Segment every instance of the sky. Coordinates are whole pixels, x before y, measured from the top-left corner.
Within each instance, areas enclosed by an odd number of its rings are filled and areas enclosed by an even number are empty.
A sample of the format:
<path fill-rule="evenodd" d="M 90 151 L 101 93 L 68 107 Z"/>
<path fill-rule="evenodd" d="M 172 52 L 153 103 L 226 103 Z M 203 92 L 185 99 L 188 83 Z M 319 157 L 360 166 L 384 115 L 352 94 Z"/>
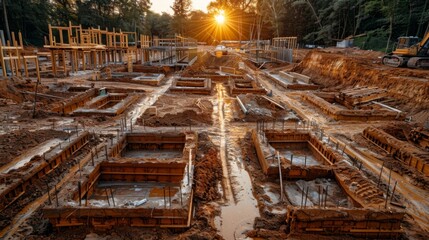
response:
<path fill-rule="evenodd" d="M 170 14 L 174 14 L 170 6 L 173 4 L 174 0 L 153 0 L 151 1 L 152 3 L 151 10 L 158 13 L 166 12 Z M 207 12 L 207 5 L 212 1 L 210 0 L 192 0 L 192 10 L 201 10 L 205 12 Z"/>

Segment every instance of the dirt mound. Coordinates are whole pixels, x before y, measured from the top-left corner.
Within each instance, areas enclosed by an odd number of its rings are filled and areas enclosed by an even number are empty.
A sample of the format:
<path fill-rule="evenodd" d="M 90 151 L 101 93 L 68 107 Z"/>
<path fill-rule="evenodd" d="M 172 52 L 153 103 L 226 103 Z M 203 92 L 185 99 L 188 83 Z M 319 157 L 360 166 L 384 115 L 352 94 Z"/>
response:
<path fill-rule="evenodd" d="M 52 130 L 40 130 L 33 132 L 26 130 L 19 130 L 4 135 L 0 135 L 0 166 L 2 166 L 13 160 L 14 158 L 18 156 L 26 150 L 36 146 L 41 143 L 50 139 L 57 138 L 66 139 L 69 134 L 65 132 Z"/>
<path fill-rule="evenodd" d="M 238 97 L 246 108 L 248 110 L 246 114 L 243 113 L 237 103 L 237 111 L 235 111 L 238 116 L 234 117 L 236 121 L 244 120 L 245 121 L 252 122 L 261 120 L 268 121 L 283 119 L 287 121 L 297 121 L 298 119 L 296 115 L 289 109 L 286 108 L 286 106 L 280 103 L 285 109 L 280 109 L 282 108 L 277 107 L 272 103 L 266 99 L 259 95 L 249 94 L 242 94 L 238 96 Z"/>
<path fill-rule="evenodd" d="M 199 140 L 199 146 L 198 153 L 196 157 L 195 170 L 195 198 L 204 201 L 211 201 L 216 200 L 220 198 L 220 194 L 218 191 L 218 184 L 222 177 L 222 167 L 221 162 L 219 156 L 218 150 L 208 137 L 207 133 L 201 133 L 198 138 Z"/>
<path fill-rule="evenodd" d="M 186 98 L 180 95 L 169 95 L 167 94 L 160 97 L 157 102 L 142 115 L 138 120 L 138 124 L 152 127 L 169 126 L 203 126 L 212 124 L 212 119 L 213 105 L 209 100 L 202 98 L 187 95 Z"/>
<path fill-rule="evenodd" d="M 7 80 L 5 81 L 1 80 L 0 83 L 0 98 L 9 99 L 17 103 L 22 103 L 25 99 L 24 95 L 18 91 L 18 90 L 14 85 L 13 81 L 11 80 Z"/>
<path fill-rule="evenodd" d="M 344 87 L 357 87 L 361 86 L 372 87 L 377 87 L 387 89 L 390 97 L 403 101 L 405 109 L 411 113 L 415 113 L 428 108 L 429 104 L 429 78 L 428 71 L 415 69 L 395 68 L 391 68 L 380 64 L 379 54 L 375 52 L 356 50 L 349 52 L 330 52 L 313 50 L 309 53 L 300 64 L 295 67 L 294 71 L 299 72 L 312 77 L 312 81 L 326 87 L 336 87 L 340 89 Z"/>
<path fill-rule="evenodd" d="M 182 75 L 185 76 L 192 76 L 193 74 L 200 73 L 212 73 L 219 70 L 219 67 L 223 66 L 230 67 L 238 69 L 238 64 L 242 61 L 240 57 L 236 55 L 224 55 L 221 57 L 217 57 L 213 55 L 213 54 L 209 52 L 202 53 L 204 54 L 199 55 L 198 59 L 193 65 L 189 67 L 184 71 Z"/>

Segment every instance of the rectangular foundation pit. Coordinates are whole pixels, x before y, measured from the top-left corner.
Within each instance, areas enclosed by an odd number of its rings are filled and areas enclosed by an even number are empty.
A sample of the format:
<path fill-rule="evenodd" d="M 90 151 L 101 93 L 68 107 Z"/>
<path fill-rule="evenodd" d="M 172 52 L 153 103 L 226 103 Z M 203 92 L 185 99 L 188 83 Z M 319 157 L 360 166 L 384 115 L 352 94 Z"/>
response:
<path fill-rule="evenodd" d="M 373 109 L 361 109 L 355 110 L 347 109 L 346 107 L 333 104 L 318 96 L 312 93 L 301 93 L 301 98 L 310 103 L 319 109 L 325 114 L 337 121 L 382 121 L 397 120 L 401 120 L 405 119 L 405 114 L 388 108 L 380 109 L 381 108 Z"/>
<path fill-rule="evenodd" d="M 187 93 L 198 94 L 210 95 L 212 91 L 212 86 L 211 79 L 207 78 L 189 78 L 182 77 L 174 79 L 174 80 L 170 89 L 171 92 Z"/>
<path fill-rule="evenodd" d="M 280 153 L 278 154 L 282 157 L 293 161 L 293 164 L 306 166 L 310 166 L 321 165 L 322 163 L 317 160 L 310 148 L 307 144 L 291 144 L 285 143 L 283 144 L 270 144 Z"/>
<path fill-rule="evenodd" d="M 268 175 L 278 175 L 278 165 L 277 152 L 279 153 L 281 165 L 282 173 L 286 178 L 314 178 L 314 176 L 328 176 L 330 170 L 324 166 L 329 166 L 339 161 L 343 160 L 343 157 L 328 146 L 317 139 L 314 135 L 307 131 L 291 130 L 287 130 L 283 132 L 271 130 L 267 130 L 262 132 L 253 131 L 252 136 L 260 164 L 264 173 Z"/>
<path fill-rule="evenodd" d="M 190 226 L 192 215 L 192 207 L 193 193 L 192 189 L 193 173 L 193 162 L 196 156 L 197 142 L 197 136 L 194 132 L 180 133 L 171 132 L 162 134 L 150 133 L 133 133 L 123 134 L 107 141 L 105 149 L 101 148 L 98 154 L 92 154 L 93 160 L 88 162 L 87 166 L 82 166 L 82 177 L 77 174 L 58 194 L 61 200 L 58 206 L 54 204 L 47 206 L 43 209 L 45 215 L 55 227 L 88 225 L 100 229 L 118 226 L 185 228 Z"/>
<path fill-rule="evenodd" d="M 372 127 L 367 127 L 363 132 L 363 136 L 372 143 L 379 147 L 388 153 L 392 155 L 392 157 L 400 162 L 400 163 L 410 167 L 416 170 L 420 173 L 429 178 L 429 153 L 422 150 L 407 142 L 399 140 L 391 135 L 380 129 Z"/>
<path fill-rule="evenodd" d="M 401 227 L 405 212 L 382 209 L 355 209 L 333 208 L 304 208 L 288 206 L 288 211 L 286 218 L 286 223 L 290 225 L 290 234 L 311 234 L 334 235 L 344 235 L 362 238 L 390 239 L 397 238 L 404 233 Z"/>
<path fill-rule="evenodd" d="M 281 71 L 277 74 L 266 71 L 264 74 L 267 77 L 275 83 L 287 89 L 296 90 L 316 90 L 320 88 L 320 86 L 315 84 L 311 83 L 310 79 L 304 77 L 304 80 L 300 80 L 288 72 Z"/>
<path fill-rule="evenodd" d="M 298 207 L 332 207 L 354 208 L 353 202 L 349 200 L 348 196 L 334 178 L 317 178 L 313 180 L 304 180 L 290 181 L 284 182 L 284 190 L 287 198 L 292 205 Z"/>
<path fill-rule="evenodd" d="M 115 116 L 120 114 L 125 111 L 128 107 L 138 99 L 138 95 L 133 94 L 107 93 L 109 94 L 97 96 L 90 101 L 86 103 L 84 107 L 78 109 L 73 112 L 72 115 L 91 115 L 95 114 L 102 115 Z"/>
<path fill-rule="evenodd" d="M 250 79 L 240 79 L 236 78 L 234 79 L 230 79 L 229 82 L 230 94 L 231 96 L 235 96 L 241 94 L 253 93 L 254 94 L 266 94 L 266 90 L 261 86 L 261 84 L 254 80 Z"/>
<path fill-rule="evenodd" d="M 69 161 L 77 151 L 86 146 L 90 140 L 90 134 L 86 131 L 72 136 L 67 140 L 58 144 L 43 154 L 43 157 L 39 158 L 38 162 L 29 162 L 19 169 L 20 173 L 18 175 L 6 173 L 1 175 L 0 188 L 0 211 L 8 206 L 18 199 L 22 195 L 37 181 L 52 172 L 63 163 Z"/>
<path fill-rule="evenodd" d="M 277 184 L 279 180 L 278 159 L 272 157 L 273 153 L 279 150 L 280 154 L 285 151 L 295 152 L 300 149 L 299 153 L 312 154 L 317 162 L 321 162 L 324 165 L 305 166 L 291 163 L 288 153 L 285 158 L 281 156 L 281 179 L 280 186 L 283 186 L 283 195 L 292 204 L 287 206 L 286 221 L 290 227 L 290 234 L 311 234 L 315 233 L 329 235 L 344 235 L 377 237 L 382 236 L 399 236 L 402 232 L 401 223 L 404 216 L 404 211 L 388 202 L 389 210 L 379 210 L 385 208 L 386 201 L 382 191 L 374 182 L 370 180 L 357 168 L 350 165 L 342 155 L 332 149 L 325 143 L 318 140 L 313 133 L 306 131 L 289 129 L 285 131 L 266 130 L 252 133 L 255 148 L 261 166 L 264 173 L 274 178 Z M 379 212 L 389 212 L 381 218 Z M 360 217 L 361 213 L 366 217 Z"/>

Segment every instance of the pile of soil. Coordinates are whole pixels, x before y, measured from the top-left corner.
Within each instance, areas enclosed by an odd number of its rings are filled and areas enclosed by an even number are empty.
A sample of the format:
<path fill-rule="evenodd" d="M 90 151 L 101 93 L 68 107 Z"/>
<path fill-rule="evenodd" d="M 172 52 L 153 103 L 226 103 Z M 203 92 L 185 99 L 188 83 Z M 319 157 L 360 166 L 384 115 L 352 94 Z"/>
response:
<path fill-rule="evenodd" d="M 265 121 L 279 120 L 292 121 L 299 121 L 298 117 L 289 109 L 288 110 L 284 104 L 280 103 L 285 108 L 284 110 L 277 107 L 266 99 L 259 95 L 251 94 L 242 94 L 238 96 L 248 111 L 246 115 L 241 111 L 238 101 L 236 105 L 237 111 L 235 111 L 238 116 L 235 117 L 235 121 L 244 121 L 251 122 L 264 120 Z"/>
<path fill-rule="evenodd" d="M 195 186 L 194 197 L 202 201 L 212 201 L 220 199 L 221 196 L 218 190 L 218 184 L 222 178 L 222 165 L 219 156 L 219 151 L 211 141 L 207 133 L 200 133 L 198 137 L 199 141 L 198 149 L 197 154 L 195 161 L 194 177 L 195 181 Z"/>
<path fill-rule="evenodd" d="M 355 49 L 341 52 L 313 50 L 306 56 L 300 64 L 296 66 L 293 70 L 312 77 L 312 81 L 326 87 L 335 87 L 339 88 L 364 86 L 369 87 L 377 87 L 387 89 L 389 97 L 396 99 L 401 103 L 401 110 L 406 111 L 410 114 L 415 114 L 423 110 L 427 110 L 429 105 L 429 76 L 426 70 L 399 68 L 394 68 L 382 65 L 379 58 L 382 54 L 377 52 L 358 50 Z"/>
<path fill-rule="evenodd" d="M 8 80 L 5 81 L 5 80 L 0 81 L 0 98 L 7 99 L 9 99 L 16 103 L 22 103 L 24 100 L 25 102 L 25 96 L 21 93 L 19 91 L 15 86 L 14 82 L 12 80 L 8 79 Z"/>
<path fill-rule="evenodd" d="M 199 55 L 197 61 L 191 66 L 186 69 L 182 74 L 182 76 L 187 77 L 191 77 L 196 74 L 212 74 L 219 70 L 220 66 L 230 67 L 234 68 L 238 70 L 239 64 L 243 60 L 239 56 L 235 55 L 224 55 L 221 57 L 217 57 L 208 52 L 204 52 L 206 53 Z"/>
<path fill-rule="evenodd" d="M 212 115 L 213 109 L 213 105 L 209 100 L 197 97 L 190 96 L 184 97 L 177 95 L 171 95 L 167 94 L 160 97 L 157 102 L 153 105 L 152 109 L 149 109 L 138 119 L 137 124 L 151 127 L 172 126 L 204 126 L 213 124 Z M 154 114 L 154 110 L 156 107 L 156 114 Z"/>
<path fill-rule="evenodd" d="M 30 148 L 34 147 L 43 142 L 55 138 L 65 139 L 70 135 L 67 133 L 62 131 L 48 130 L 40 130 L 32 132 L 27 130 L 18 130 L 6 134 L 0 135 L 0 167 L 8 163 L 25 151 Z"/>

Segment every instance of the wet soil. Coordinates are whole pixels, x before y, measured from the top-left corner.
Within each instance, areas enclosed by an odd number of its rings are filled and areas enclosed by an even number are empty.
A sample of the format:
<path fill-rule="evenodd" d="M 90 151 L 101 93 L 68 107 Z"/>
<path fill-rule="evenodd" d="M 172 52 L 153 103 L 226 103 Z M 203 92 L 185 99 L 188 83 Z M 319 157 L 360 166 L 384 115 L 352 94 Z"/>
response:
<path fill-rule="evenodd" d="M 6 134 L 0 135 L 0 167 L 8 163 L 28 149 L 29 149 L 37 145 L 50 139 L 56 138 L 65 139 L 69 137 L 69 133 L 61 131 L 51 130 L 42 130 L 34 131 L 22 130 L 18 130 Z"/>
<path fill-rule="evenodd" d="M 3 210 L 0 216 L 0 231 L 11 223 L 12 219 L 22 210 L 29 204 L 48 192 L 48 189 L 53 189 L 56 184 L 67 174 L 69 169 L 78 163 L 80 158 L 86 155 L 91 149 L 93 147 L 100 143 L 99 139 L 94 138 L 84 147 L 74 154 L 73 160 L 61 163 L 56 169 L 32 183 L 31 187 L 27 188 L 25 193 L 21 196 L 12 204 L 10 206 Z M 47 233 L 51 226 L 48 224 L 48 220 L 44 219 L 38 219 L 42 210 L 38 210 L 40 214 L 36 214 L 30 221 L 30 225 L 36 232 L 38 234 Z M 19 171 L 23 169 L 17 169 L 10 173 L 8 177 L 18 177 L 22 174 Z M 32 160 L 32 162 L 43 161 L 42 157 L 37 155 Z M 52 201 L 44 204 L 55 204 L 54 200 L 54 196 L 50 196 Z M 32 221 L 35 225 L 31 225 Z M 34 218 L 38 220 L 36 222 Z"/>
<path fill-rule="evenodd" d="M 393 68 L 382 65 L 380 59 L 381 54 L 377 52 L 355 50 L 345 51 L 331 50 L 314 50 L 308 53 L 301 63 L 297 65 L 293 70 L 312 77 L 312 81 L 325 87 L 340 89 L 346 87 L 356 87 L 360 86 L 373 87 L 377 87 L 387 89 L 389 97 L 397 100 L 396 106 L 413 116 L 422 111 L 428 110 L 429 102 L 429 78 L 426 70 L 411 69 L 403 68 Z"/>
<path fill-rule="evenodd" d="M 255 197 L 258 203 L 260 216 L 255 219 L 253 229 L 247 233 L 247 236 L 252 238 L 273 239 L 286 239 L 287 235 L 286 231 L 287 227 L 285 222 L 286 216 L 285 208 L 288 203 L 287 200 L 284 202 L 279 201 L 279 196 L 273 196 L 272 192 L 276 193 L 280 192 L 279 180 L 277 179 L 269 178 L 263 173 L 259 163 L 257 157 L 251 138 L 251 134 L 247 133 L 241 144 L 241 148 L 245 163 L 246 169 L 248 171 L 252 181 L 252 186 L 254 190 Z M 267 191 L 267 186 L 270 186 L 269 191 Z"/>
<path fill-rule="evenodd" d="M 198 150 L 195 162 L 195 166 L 194 171 L 195 176 L 194 180 L 195 184 L 195 190 L 194 197 L 204 202 L 209 201 L 219 200 L 221 196 L 218 190 L 218 185 L 222 178 L 222 166 L 219 155 L 219 151 L 211 141 L 207 133 L 201 133 L 198 137 L 199 143 Z"/>
<path fill-rule="evenodd" d="M 153 127 L 172 126 L 204 126 L 211 125 L 213 122 L 211 117 L 213 110 L 213 105 L 209 99 L 193 96 L 188 96 L 172 94 L 167 94 L 160 97 L 156 103 L 152 105 L 152 107 L 145 111 L 140 117 L 137 122 L 140 125 Z"/>
<path fill-rule="evenodd" d="M 256 121 L 270 121 L 274 120 L 279 121 L 298 121 L 299 119 L 293 111 L 287 108 L 283 103 L 278 103 L 286 109 L 282 109 L 276 106 L 272 103 L 259 95 L 249 94 L 242 94 L 238 96 L 238 97 L 246 108 L 248 113 L 244 114 L 239 105 L 238 100 L 235 106 L 236 110 L 234 112 L 234 120 L 237 121 L 255 122 Z"/>

